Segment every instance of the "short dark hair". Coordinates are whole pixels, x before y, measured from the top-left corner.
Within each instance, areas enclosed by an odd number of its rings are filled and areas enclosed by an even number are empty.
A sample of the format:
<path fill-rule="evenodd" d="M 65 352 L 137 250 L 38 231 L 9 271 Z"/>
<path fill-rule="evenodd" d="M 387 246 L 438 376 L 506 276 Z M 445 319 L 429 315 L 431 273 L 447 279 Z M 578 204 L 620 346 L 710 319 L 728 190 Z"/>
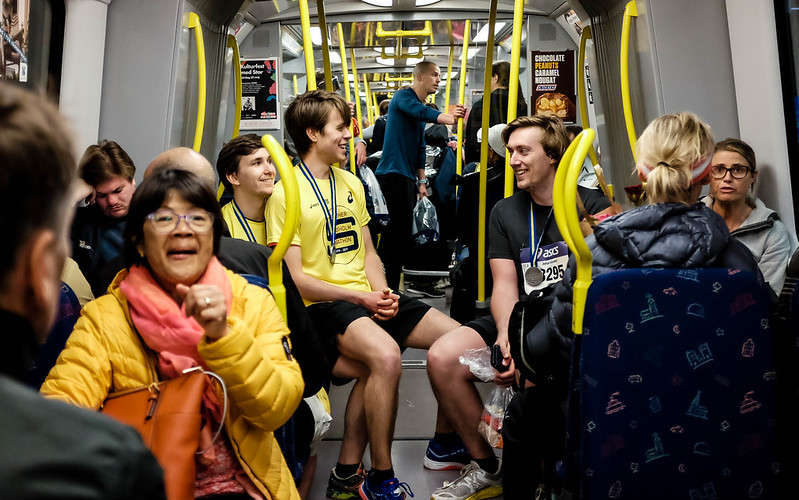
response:
<path fill-rule="evenodd" d="M 5 243 L 0 246 L 0 286 L 4 286 L 9 273 L 15 266 L 18 252 L 34 232 L 41 229 L 62 230 L 59 223 L 76 174 L 76 168 L 70 131 L 65 120 L 56 107 L 39 96 L 8 83 L 0 82 L 0 211 L 3 215 L 0 219 L 0 234 L 5 235 Z"/>
<path fill-rule="evenodd" d="M 575 136 L 575 138 L 583 131 L 583 127 L 579 125 L 575 124 L 570 124 L 565 126 L 567 134 L 570 134 Z"/>
<path fill-rule="evenodd" d="M 128 213 L 126 225 L 123 236 L 124 242 L 123 254 L 125 265 L 130 266 L 144 262 L 144 258 L 138 254 L 138 245 L 143 242 L 143 229 L 147 216 L 160 208 L 170 192 L 174 191 L 191 204 L 212 214 L 213 220 L 213 248 L 214 254 L 218 254 L 220 239 L 224 230 L 224 224 L 219 206 L 215 194 L 207 183 L 194 173 L 168 166 L 158 169 L 143 180 L 134 193 Z"/>
<path fill-rule="evenodd" d="M 501 61 L 495 62 L 492 66 L 492 76 L 497 76 L 498 80 L 497 84 L 501 87 L 505 88 L 509 87 L 511 64 L 507 61 Z"/>
<path fill-rule="evenodd" d="M 330 113 L 333 109 L 338 110 L 345 123 L 350 124 L 351 118 L 349 106 L 342 96 L 325 90 L 316 90 L 307 92 L 296 97 L 289 105 L 285 114 L 285 126 L 294 143 L 298 156 L 307 153 L 311 145 L 311 141 L 306 132 L 307 127 L 320 132 L 328 122 Z"/>
<path fill-rule="evenodd" d="M 135 173 L 135 165 L 129 156 L 119 144 L 112 140 L 102 140 L 97 144 L 88 146 L 79 162 L 80 177 L 88 184 L 94 187 L 116 176 L 122 177 L 129 181 L 133 180 Z"/>
<path fill-rule="evenodd" d="M 222 146 L 216 162 L 216 167 L 220 182 L 222 182 L 226 189 L 233 189 L 226 176 L 238 172 L 239 162 L 242 156 L 247 156 L 264 147 L 258 134 L 245 134 L 232 139 Z"/>
<path fill-rule="evenodd" d="M 379 111 L 381 116 L 383 116 L 387 114 L 389 109 L 390 101 L 389 99 L 385 99 L 379 103 Z"/>
<path fill-rule="evenodd" d="M 569 143 L 565 127 L 562 120 L 557 117 L 546 115 L 535 115 L 515 118 L 503 131 L 502 136 L 504 142 L 507 147 L 510 136 L 515 130 L 530 127 L 537 127 L 542 129 L 544 133 L 541 142 L 542 147 L 546 155 L 557 163 L 560 161 Z"/>
<path fill-rule="evenodd" d="M 415 80 L 420 78 L 422 75 L 433 72 L 433 67 L 438 68 L 437 64 L 431 61 L 421 61 L 415 65 L 412 73 Z"/>

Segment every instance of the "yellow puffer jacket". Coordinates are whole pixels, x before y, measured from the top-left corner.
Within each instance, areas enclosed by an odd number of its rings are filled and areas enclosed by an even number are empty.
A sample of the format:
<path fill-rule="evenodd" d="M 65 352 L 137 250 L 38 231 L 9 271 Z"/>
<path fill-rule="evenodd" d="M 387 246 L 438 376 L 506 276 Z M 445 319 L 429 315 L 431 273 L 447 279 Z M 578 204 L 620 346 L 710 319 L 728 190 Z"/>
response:
<path fill-rule="evenodd" d="M 212 343 L 200 342 L 198 349 L 208 368 L 222 377 L 226 383 L 231 404 L 226 424 L 227 435 L 243 469 L 265 497 L 278 500 L 300 499 L 293 480 L 272 432 L 287 421 L 297 408 L 303 393 L 303 382 L 299 365 L 283 348 L 289 332 L 269 292 L 247 283 L 245 279 L 228 271 L 233 293 L 233 301 L 227 321 L 229 330 L 226 336 Z M 139 338 L 132 328 L 126 298 L 117 285 L 128 273 L 122 270 L 109 288 L 109 293 L 87 304 L 55 366 L 51 371 L 41 389 L 42 394 L 92 409 L 98 409 L 109 393 L 147 385 L 157 380 L 155 360 L 145 351 Z"/>

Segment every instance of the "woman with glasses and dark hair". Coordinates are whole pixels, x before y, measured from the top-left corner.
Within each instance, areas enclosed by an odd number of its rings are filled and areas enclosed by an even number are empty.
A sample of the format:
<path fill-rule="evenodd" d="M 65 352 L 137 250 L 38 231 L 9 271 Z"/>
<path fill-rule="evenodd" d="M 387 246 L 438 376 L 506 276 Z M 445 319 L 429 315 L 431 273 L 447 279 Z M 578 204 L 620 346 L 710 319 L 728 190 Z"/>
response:
<path fill-rule="evenodd" d="M 145 179 L 132 197 L 124 239 L 124 255 L 127 268 L 118 274 L 104 296 L 87 304 L 56 364 L 41 389 L 44 394 L 97 410 L 110 393 L 146 386 L 160 379 L 175 378 L 188 368 L 200 366 L 218 374 L 227 384 L 230 408 L 227 419 L 221 423 L 223 403 L 216 391 L 210 389 L 204 398 L 206 417 L 202 436 L 208 436 L 223 423 L 226 431 L 205 454 L 196 456 L 195 498 L 234 499 L 264 498 L 299 499 L 295 484 L 272 433 L 294 413 L 302 397 L 303 383 L 300 369 L 290 352 L 289 332 L 270 293 L 224 268 L 216 258 L 224 223 L 213 192 L 198 176 L 182 170 L 160 169 Z M 209 442 L 201 438 L 201 448 L 206 449 Z"/>
<path fill-rule="evenodd" d="M 770 209 L 754 195 L 754 186 L 758 175 L 755 153 L 748 144 L 738 139 L 728 138 L 716 144 L 710 170 L 710 194 L 701 200 L 723 218 L 731 235 L 741 241 L 752 252 L 765 279 L 778 295 L 781 291 L 785 277 L 787 264 L 797 244 L 795 239 L 788 231 L 776 212 Z"/>

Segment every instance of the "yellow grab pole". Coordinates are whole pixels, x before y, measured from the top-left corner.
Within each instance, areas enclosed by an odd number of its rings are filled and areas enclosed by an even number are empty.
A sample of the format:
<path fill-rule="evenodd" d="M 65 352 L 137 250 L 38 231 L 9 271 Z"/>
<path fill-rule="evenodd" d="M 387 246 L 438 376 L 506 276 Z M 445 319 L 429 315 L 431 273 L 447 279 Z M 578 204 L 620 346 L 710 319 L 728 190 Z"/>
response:
<path fill-rule="evenodd" d="M 470 33 L 471 26 L 469 18 L 465 22 L 460 72 L 459 87 L 459 95 L 458 104 L 464 105 L 467 66 L 468 58 L 468 47 L 471 34 Z M 457 120 L 457 136 L 456 159 L 456 172 L 459 177 L 462 173 L 463 156 L 462 154 L 463 138 L 463 118 Z"/>
<path fill-rule="evenodd" d="M 350 46 L 350 57 L 352 65 L 352 69 L 354 90 L 354 94 L 357 122 L 359 131 L 357 136 L 362 137 L 362 130 L 363 126 L 361 105 L 359 87 L 359 82 L 354 49 Z"/>
<path fill-rule="evenodd" d="M 298 94 L 299 96 L 298 87 L 298 81 L 297 76 L 296 74 L 292 76 L 293 89 L 295 98 Z"/>
<path fill-rule="evenodd" d="M 240 130 L 241 111 L 242 89 L 241 67 L 239 49 L 237 41 L 234 35 L 230 34 L 227 37 L 227 46 L 233 50 L 232 57 L 233 66 L 235 81 L 235 102 L 236 104 L 234 118 L 234 125 L 232 134 L 232 138 L 238 137 Z"/>
<path fill-rule="evenodd" d="M 588 151 L 594 139 L 595 134 L 592 129 L 588 128 L 582 131 L 569 146 L 563 156 L 557 170 L 553 190 L 553 210 L 558 228 L 575 257 L 577 266 L 576 278 L 573 288 L 573 302 L 572 329 L 575 334 L 581 335 L 587 295 L 592 279 L 592 254 L 586 243 L 579 225 L 579 219 L 577 207 L 577 180 Z"/>
<path fill-rule="evenodd" d="M 372 94 L 373 104 L 374 105 L 373 116 L 376 118 L 380 116 L 379 111 L 379 105 L 378 103 L 376 94 Z"/>
<path fill-rule="evenodd" d="M 448 72 L 447 77 L 445 91 L 445 107 L 444 112 L 449 114 L 449 110 L 451 87 L 451 83 L 452 67 L 454 51 L 454 45 L 451 44 L 449 50 L 448 66 L 447 71 Z"/>
<path fill-rule="evenodd" d="M 589 119 L 587 104 L 587 95 L 585 81 L 585 70 L 586 48 L 587 40 L 592 38 L 592 34 L 590 26 L 586 26 L 581 33 L 578 61 L 578 78 L 577 82 L 578 90 L 578 99 L 582 124 L 583 128 L 589 128 L 591 125 Z M 598 160 L 592 144 L 588 153 L 591 159 L 592 165 L 598 165 Z"/>
<path fill-rule="evenodd" d="M 486 267 L 485 263 L 486 243 L 486 218 L 485 214 L 487 199 L 488 135 L 491 98 L 490 99 L 492 75 L 493 55 L 495 35 L 494 36 L 498 0 L 491 0 L 490 7 L 489 21 L 484 75 L 484 84 L 482 104 L 481 143 L 479 181 L 478 226 L 478 247 L 477 268 L 478 272 L 477 295 L 477 304 L 484 304 L 486 295 Z"/>
<path fill-rule="evenodd" d="M 371 124 L 375 120 L 372 112 L 371 100 L 372 102 L 371 95 L 367 75 L 364 73 L 363 78 L 365 97 L 367 115 L 367 119 Z"/>
<path fill-rule="evenodd" d="M 329 91 L 333 91 L 332 74 L 331 65 L 329 55 L 329 50 L 328 35 L 323 0 L 317 0 L 317 17 L 322 40 L 321 48 L 322 50 L 325 84 L 325 89 Z"/>
<path fill-rule="evenodd" d="M 310 23 L 310 19 L 307 0 L 298 0 L 299 6 L 303 39 L 303 48 L 306 71 L 307 83 L 307 90 L 317 90 L 316 73 L 313 52 L 313 46 L 311 36 Z"/>
<path fill-rule="evenodd" d="M 186 16 L 185 24 L 187 28 L 194 30 L 197 53 L 198 73 L 198 93 L 197 114 L 193 146 L 193 150 L 199 152 L 201 147 L 204 125 L 206 102 L 206 64 L 202 30 L 200 20 L 197 14 L 193 12 L 189 12 Z"/>
<path fill-rule="evenodd" d="M 339 45 L 343 77 L 343 85 L 345 92 L 345 98 L 347 102 L 351 102 L 349 79 L 349 75 L 346 51 L 342 25 L 341 23 L 337 23 L 337 28 L 339 40 Z M 350 168 L 353 174 L 357 175 L 355 165 L 354 139 L 352 137 L 349 141 L 349 146 Z M 352 136 L 353 133 L 352 120 L 350 120 L 349 129 Z"/>
<path fill-rule="evenodd" d="M 620 63 L 620 74 L 622 101 L 626 128 L 633 159 L 637 164 L 636 143 L 637 141 L 631 106 L 629 76 L 629 43 L 631 22 L 631 18 L 638 16 L 637 8 L 635 0 L 631 0 L 625 7 L 621 38 Z"/>
<path fill-rule="evenodd" d="M 521 39 L 523 24 L 523 14 L 524 0 L 515 0 L 514 9 L 510 76 L 507 123 L 509 123 L 515 119 L 517 114 L 517 109 L 519 85 L 519 75 L 521 51 Z M 510 165 L 510 154 L 506 154 L 505 185 L 504 196 L 508 197 L 513 194 L 514 182 L 514 177 L 512 169 Z"/>
<path fill-rule="evenodd" d="M 269 285 L 283 319 L 287 319 L 286 298 L 286 293 L 283 283 L 283 277 L 282 260 L 294 236 L 299 220 L 300 210 L 298 185 L 291 162 L 283 149 L 271 135 L 265 134 L 262 138 L 262 144 L 268 152 L 278 171 L 285 193 L 285 220 L 278 242 L 268 260 Z"/>

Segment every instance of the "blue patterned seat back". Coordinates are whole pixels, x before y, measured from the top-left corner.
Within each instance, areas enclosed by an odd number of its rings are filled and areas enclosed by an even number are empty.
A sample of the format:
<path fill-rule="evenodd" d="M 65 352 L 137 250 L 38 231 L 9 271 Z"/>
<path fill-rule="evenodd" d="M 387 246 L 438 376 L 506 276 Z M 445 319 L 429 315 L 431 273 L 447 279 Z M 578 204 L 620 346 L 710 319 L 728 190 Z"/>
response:
<path fill-rule="evenodd" d="M 775 379 L 770 326 L 771 302 L 766 288 L 758 284 L 754 274 L 736 270 L 709 268 L 701 269 L 630 269 L 597 276 L 589 291 L 583 335 L 575 352 L 579 359 L 576 374 L 580 397 L 579 417 L 580 431 L 575 433 L 580 441 L 577 468 L 582 498 L 709 500 L 727 498 L 776 498 L 776 476 L 782 467 L 775 459 Z"/>
<path fill-rule="evenodd" d="M 81 313 L 81 306 L 76 295 L 68 285 L 62 282 L 59 297 L 59 307 L 55 322 L 44 344 L 39 346 L 32 366 L 26 375 L 26 381 L 32 387 L 38 390 L 55 364 L 69 337 Z"/>

